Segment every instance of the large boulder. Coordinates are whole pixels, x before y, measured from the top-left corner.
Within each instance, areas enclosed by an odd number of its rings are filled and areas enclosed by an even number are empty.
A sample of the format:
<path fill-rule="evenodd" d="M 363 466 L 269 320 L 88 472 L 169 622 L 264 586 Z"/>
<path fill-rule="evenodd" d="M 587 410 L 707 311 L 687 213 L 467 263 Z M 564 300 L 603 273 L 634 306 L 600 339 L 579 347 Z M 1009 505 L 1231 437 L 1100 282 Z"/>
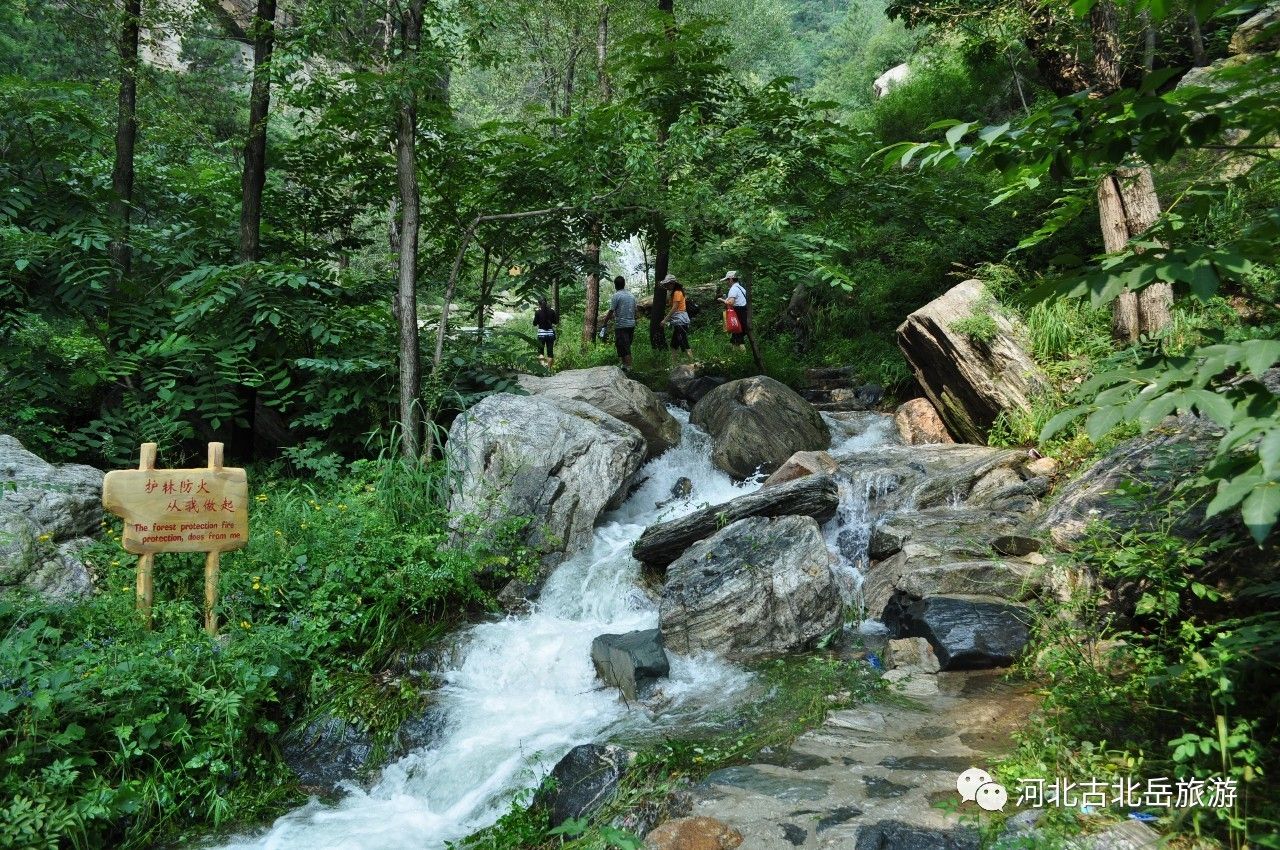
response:
<path fill-rule="evenodd" d="M 597 516 L 619 496 L 624 494 L 645 456 L 646 443 L 637 429 L 586 403 L 544 395 L 528 396 L 497 394 L 488 397 L 455 419 L 444 454 L 454 484 L 449 507 L 457 541 L 511 517 L 531 517 L 534 521 L 525 529 L 523 541 L 541 553 L 545 571 L 590 543 Z"/>
<path fill-rule="evenodd" d="M 54 465 L 25 450 L 18 440 L 8 435 L 0 435 L 0 592 L 16 588 L 34 592 L 52 600 L 67 600 L 86 595 L 92 591 L 92 577 L 77 553 L 92 542 L 90 537 L 98 532 L 103 518 L 102 495 L 103 472 L 89 466 L 73 464 Z"/>
<path fill-rule="evenodd" d="M 550 775 L 550 782 L 538 791 L 533 802 L 534 807 L 546 810 L 552 827 L 558 826 L 568 820 L 584 817 L 597 810 L 612 798 L 631 761 L 631 754 L 619 747 L 611 745 L 584 744 L 575 747 L 556 764 Z"/>
<path fill-rule="evenodd" d="M 530 394 L 579 401 L 593 406 L 637 429 L 645 439 L 648 457 L 654 457 L 680 443 L 680 425 L 652 391 L 639 382 L 631 379 L 617 366 L 604 366 L 587 369 L 563 371 L 547 377 L 521 375 L 518 379 L 520 387 Z"/>
<path fill-rule="evenodd" d="M 373 750 L 372 734 L 356 725 L 331 714 L 326 714 L 300 727 L 292 730 L 282 737 L 281 752 L 285 763 L 296 775 L 303 786 L 326 791 L 336 790 L 341 783 L 357 779 L 365 769 Z"/>
<path fill-rule="evenodd" d="M 1028 609 L 996 598 L 979 596 L 950 596 L 942 595 L 921 599 L 899 598 L 886 616 L 886 623 L 895 637 L 922 637 L 928 640 L 935 653 L 942 670 L 969 669 L 1008 666 L 1017 658 L 1028 642 L 1030 617 Z"/>
<path fill-rule="evenodd" d="M 843 605 L 818 523 L 810 517 L 786 516 L 777 518 L 752 517 L 732 523 L 708 539 L 695 544 L 669 567 L 659 608 L 660 626 L 668 647 L 685 655 L 709 650 L 733 661 L 748 661 L 802 650 L 840 625 Z"/>
<path fill-rule="evenodd" d="M 896 411 L 894 419 L 896 428 L 903 443 L 909 445 L 936 444 L 945 444 L 954 442 L 937 411 L 927 398 L 916 398 L 903 403 Z"/>
<path fill-rule="evenodd" d="M 704 816 L 680 818 L 663 823 L 646 836 L 644 842 L 644 850 L 733 850 L 743 844 L 744 836 L 739 830 L 719 820 Z"/>
<path fill-rule="evenodd" d="M 714 442 L 713 461 L 717 467 L 739 479 L 747 478 L 759 471 L 772 472 L 798 451 L 827 449 L 831 441 L 830 432 L 819 412 L 794 391 L 774 379 L 762 375 L 730 382 L 712 390 L 693 409 L 691 421 L 712 436 Z"/>
<path fill-rule="evenodd" d="M 1158 512 L 1152 511 L 1150 506 L 1168 503 L 1179 483 L 1200 471 L 1214 454 L 1222 433 L 1212 421 L 1189 414 L 1168 418 L 1151 431 L 1123 442 L 1058 491 L 1054 502 L 1037 523 L 1036 529 L 1047 533 L 1056 547 L 1067 551 L 1075 546 L 1091 521 L 1101 521 L 1121 530 L 1136 528 L 1151 529 L 1165 518 Z M 1171 528 L 1186 537 L 1217 536 L 1244 532 L 1235 512 L 1225 512 L 1206 521 L 1203 502 L 1183 509 Z"/>
<path fill-rule="evenodd" d="M 661 633 L 657 628 L 621 634 L 606 634 L 595 637 L 591 649 L 591 657 L 598 676 L 607 684 L 618 687 L 626 699 L 634 700 L 646 690 L 648 686 L 669 674 L 670 668 Z"/>
<path fill-rule="evenodd" d="M 635 543 L 632 554 L 635 558 L 653 567 L 665 567 L 686 552 L 692 544 L 709 537 L 729 523 L 750 517 L 807 516 L 823 522 L 834 516 L 839 504 L 839 486 L 832 476 L 823 474 L 808 476 L 780 485 L 738 497 L 726 503 L 708 506 L 676 519 L 650 526 Z"/>
<path fill-rule="evenodd" d="M 1025 328 L 1013 317 L 995 309 L 995 303 L 980 280 L 966 280 L 913 313 L 897 329 L 898 344 L 911 365 L 917 381 L 953 435 L 965 442 L 984 443 L 989 428 L 1002 411 L 1030 412 L 1033 398 L 1049 387 L 1044 375 L 1024 348 Z M 988 326 L 981 334 L 966 329 L 965 322 L 980 319 Z"/>

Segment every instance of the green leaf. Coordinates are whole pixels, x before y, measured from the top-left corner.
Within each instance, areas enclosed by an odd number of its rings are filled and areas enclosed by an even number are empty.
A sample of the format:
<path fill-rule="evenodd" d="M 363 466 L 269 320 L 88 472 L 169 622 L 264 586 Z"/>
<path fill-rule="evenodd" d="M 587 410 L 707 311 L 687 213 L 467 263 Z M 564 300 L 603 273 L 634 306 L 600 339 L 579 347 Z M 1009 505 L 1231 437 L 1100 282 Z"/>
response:
<path fill-rule="evenodd" d="M 1233 419 L 1234 409 L 1229 400 L 1223 396 L 1206 389 L 1195 389 L 1186 391 L 1184 395 L 1200 412 L 1224 427 L 1228 427 Z"/>
<path fill-rule="evenodd" d="M 1274 478 L 1280 468 L 1280 430 L 1271 430 L 1260 440 L 1258 452 L 1264 475 Z"/>
<path fill-rule="evenodd" d="M 1280 357 L 1280 340 L 1268 339 L 1256 339 L 1244 342 L 1241 346 L 1244 352 L 1244 360 L 1250 372 L 1260 378 Z"/>
<path fill-rule="evenodd" d="M 1089 408 L 1085 406 L 1079 406 L 1059 413 L 1050 419 L 1043 428 L 1039 437 L 1041 442 L 1047 441 L 1064 428 L 1067 424 L 1083 415 Z"/>
<path fill-rule="evenodd" d="M 1215 496 L 1206 507 L 1206 518 L 1214 516 L 1240 503 L 1262 480 L 1260 472 L 1256 471 L 1251 471 L 1241 475 L 1220 481 Z"/>
<path fill-rule="evenodd" d="M 1096 443 L 1114 427 L 1123 420 L 1123 408 L 1119 406 L 1101 408 L 1090 414 L 1086 422 L 1086 431 L 1091 440 Z"/>
<path fill-rule="evenodd" d="M 968 131 L 973 127 L 973 122 L 961 123 L 954 126 L 946 132 L 945 137 L 949 145 L 954 148 Z"/>
<path fill-rule="evenodd" d="M 16 269 L 20 272 L 25 270 L 29 265 L 29 260 L 25 258 L 18 258 L 14 263 Z"/>
<path fill-rule="evenodd" d="M 1272 480 L 1258 485 L 1243 502 L 1242 513 L 1245 524 L 1256 542 L 1261 545 L 1269 535 L 1276 523 L 1277 517 L 1280 513 L 1280 481 Z"/>

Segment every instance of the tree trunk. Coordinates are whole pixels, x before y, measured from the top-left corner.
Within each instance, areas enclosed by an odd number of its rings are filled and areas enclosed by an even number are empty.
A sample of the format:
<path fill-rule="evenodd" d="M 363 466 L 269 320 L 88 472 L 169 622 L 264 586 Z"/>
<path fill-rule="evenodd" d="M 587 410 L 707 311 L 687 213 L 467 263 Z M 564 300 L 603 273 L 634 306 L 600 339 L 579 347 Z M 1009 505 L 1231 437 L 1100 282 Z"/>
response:
<path fill-rule="evenodd" d="M 1112 0 L 1098 0 L 1090 11 L 1090 22 L 1093 50 L 1092 79 L 1091 84 L 1096 96 L 1102 97 L 1112 94 L 1120 88 L 1122 79 L 1121 48 L 1116 20 L 1116 11 Z"/>
<path fill-rule="evenodd" d="M 109 252 L 122 278 L 129 274 L 131 265 L 130 229 L 134 180 L 134 152 L 137 134 L 136 105 L 139 39 L 142 8 L 141 0 L 125 0 L 124 15 L 119 35 L 118 52 L 120 63 L 120 79 L 114 161 L 112 175 L 112 194 L 109 211 L 120 227 L 118 238 L 109 245 Z"/>
<path fill-rule="evenodd" d="M 587 271 L 585 286 L 585 311 L 582 338 L 584 349 L 594 342 L 598 327 L 601 272 L 600 266 L 602 227 L 598 217 L 593 216 L 590 223 L 590 228 L 585 256 Z"/>
<path fill-rule="evenodd" d="M 558 316 L 561 310 L 560 301 L 560 282 L 558 277 L 552 282 L 552 301 L 551 306 Z"/>
<path fill-rule="evenodd" d="M 1203 37 L 1198 16 L 1193 8 L 1189 13 L 1189 23 L 1192 55 L 1196 67 L 1205 67 L 1208 63 L 1205 51 Z"/>
<path fill-rule="evenodd" d="M 1100 181 L 1097 193 L 1101 226 L 1105 250 L 1110 254 L 1122 250 L 1130 240 L 1148 230 L 1160 216 L 1160 207 L 1149 167 L 1121 167 Z M 1123 292 L 1113 304 L 1112 330 L 1114 340 L 1131 345 L 1143 334 L 1153 334 L 1168 325 L 1173 291 L 1168 283 L 1158 282 L 1150 284 L 1139 292 Z"/>
<path fill-rule="evenodd" d="M 664 220 L 658 224 L 655 239 L 655 257 L 653 293 L 649 316 L 649 335 L 652 348 L 656 350 L 664 350 L 668 348 L 664 325 L 662 323 L 666 313 L 666 290 L 659 283 L 668 275 L 671 238 L 671 234 Z"/>
<path fill-rule="evenodd" d="M 597 53 L 597 75 L 599 90 L 602 102 L 608 103 L 611 99 L 611 84 L 607 72 L 606 59 L 607 53 L 609 4 L 603 3 L 600 8 L 598 24 L 596 49 Z"/>
<path fill-rule="evenodd" d="M 254 62 L 250 100 L 249 126 L 244 152 L 244 163 L 242 175 L 242 204 L 240 222 L 240 262 L 254 262 L 260 258 L 260 238 L 263 192 L 266 174 L 267 127 L 270 102 L 271 62 L 274 45 L 274 24 L 276 12 L 276 0 L 258 0 L 253 26 L 254 50 Z"/>
<path fill-rule="evenodd" d="M 484 252 L 480 288 L 477 309 L 477 344 L 483 344 L 485 319 L 490 291 L 491 248 L 485 245 Z"/>
<path fill-rule="evenodd" d="M 1143 36 L 1143 59 L 1142 63 L 1144 74 L 1150 74 L 1154 67 L 1156 40 L 1157 33 L 1155 27 L 1152 23 L 1149 10 L 1145 10 L 1140 14 L 1144 25 Z"/>
<path fill-rule="evenodd" d="M 397 177 L 401 213 L 397 303 L 399 331 L 399 418 L 401 455 L 408 461 L 417 462 L 420 442 L 420 412 L 421 372 L 416 293 L 417 254 L 420 220 L 420 196 L 416 168 L 417 97 L 411 85 L 406 85 L 398 110 L 396 145 L 397 157 Z M 416 52 L 420 39 L 424 0 L 414 0 L 401 22 L 405 53 Z"/>
<path fill-rule="evenodd" d="M 754 288 L 752 284 L 753 274 L 749 267 L 744 269 L 744 287 L 747 292 L 748 305 L 751 309 L 751 317 L 749 321 L 746 334 L 753 359 L 760 374 L 767 374 L 755 333 L 756 324 L 755 319 L 758 305 L 754 293 Z"/>

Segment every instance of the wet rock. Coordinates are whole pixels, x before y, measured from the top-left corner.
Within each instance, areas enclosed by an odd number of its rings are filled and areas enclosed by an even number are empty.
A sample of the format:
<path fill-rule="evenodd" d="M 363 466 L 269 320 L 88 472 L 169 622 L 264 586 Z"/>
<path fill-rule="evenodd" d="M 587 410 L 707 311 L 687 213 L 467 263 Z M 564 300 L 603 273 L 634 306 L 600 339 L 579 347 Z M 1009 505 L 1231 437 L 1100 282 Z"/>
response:
<path fill-rule="evenodd" d="M 1056 548 L 1069 550 L 1077 544 L 1091 521 L 1104 521 L 1121 531 L 1133 528 L 1152 529 L 1165 518 L 1158 511 L 1151 510 L 1152 505 L 1168 503 L 1177 485 L 1202 470 L 1215 451 L 1222 432 L 1210 421 L 1191 414 L 1166 418 L 1156 429 L 1125 441 L 1060 489 L 1054 502 L 1033 528 L 1036 532 L 1046 532 Z M 1188 537 L 1223 537 L 1245 533 L 1236 512 L 1228 511 L 1206 520 L 1203 501 L 1174 518 L 1173 531 Z"/>
<path fill-rule="evenodd" d="M 91 536 L 98 533 L 103 516 L 101 497 L 104 472 L 79 464 L 50 464 L 28 451 L 14 437 L 0 434 L 0 593 L 13 588 L 36 593 L 51 601 L 66 601 L 90 594 L 93 580 L 79 552 L 91 543 Z"/>
<path fill-rule="evenodd" d="M 839 488 L 834 478 L 828 475 L 811 475 L 785 484 L 741 496 L 723 504 L 705 507 L 685 516 L 651 526 L 639 538 L 633 548 L 634 558 L 654 567 L 664 567 L 686 552 L 695 542 L 706 539 L 729 523 L 750 517 L 809 516 L 823 523 L 835 515 L 839 501 Z"/>
<path fill-rule="evenodd" d="M 936 444 L 948 444 L 954 442 L 939 414 L 930 401 L 925 398 L 916 398 L 905 402 L 897 408 L 894 419 L 896 428 L 903 443 L 909 445 Z"/>
<path fill-rule="evenodd" d="M 687 498 L 692 494 L 693 486 L 691 479 L 681 476 L 673 485 L 670 496 L 674 499 L 683 499 Z"/>
<path fill-rule="evenodd" d="M 596 517 L 619 495 L 626 493 L 629 481 L 645 459 L 645 441 L 635 428 L 586 403 L 544 395 L 520 396 L 503 393 L 487 397 L 454 420 L 444 456 L 455 481 L 449 507 L 456 543 L 514 516 L 533 517 L 523 540 L 542 555 L 544 575 L 567 556 L 591 543 Z"/>
<path fill-rule="evenodd" d="M 968 279 L 913 313 L 897 329 L 898 344 L 914 370 L 917 381 L 953 435 L 968 443 L 985 443 L 988 429 L 1002 411 L 1031 412 L 1031 400 L 1050 386 L 1041 371 L 1024 348 L 1025 329 L 1018 320 L 997 310 L 982 281 Z M 990 319 L 992 335 L 981 340 L 964 332 L 962 322 L 980 314 Z"/>
<path fill-rule="evenodd" d="M 969 596 L 936 596 L 920 600 L 896 598 L 886 611 L 886 623 L 895 634 L 926 638 L 934 649 L 942 670 L 951 670 L 1006 666 L 1012 663 L 1027 645 L 1029 615 L 1027 609 L 994 598 Z"/>
<path fill-rule="evenodd" d="M 549 777 L 551 781 L 538 790 L 532 805 L 548 811 L 550 826 L 555 827 L 568 820 L 585 816 L 595 811 L 611 799 L 630 764 L 631 756 L 625 749 L 611 745 L 584 744 L 575 747 L 556 764 Z"/>
<path fill-rule="evenodd" d="M 1070 842 L 1068 846 L 1074 850 L 1144 850 L 1161 846 L 1161 835 L 1146 824 L 1135 821 L 1126 821 L 1112 826 L 1099 833 L 1078 838 Z"/>
<path fill-rule="evenodd" d="M 863 780 L 867 797 L 873 799 L 891 799 L 901 797 L 911 790 L 910 786 L 896 783 L 886 778 L 870 775 L 864 775 Z"/>
<path fill-rule="evenodd" d="M 657 827 L 645 837 L 644 844 L 646 850 L 733 850 L 742 844 L 744 835 L 730 825 L 709 817 L 688 817 L 669 821 Z"/>
<path fill-rule="evenodd" d="M 717 387 L 727 382 L 725 377 L 708 374 L 702 364 L 680 364 L 670 370 L 668 381 L 670 393 L 672 397 L 690 404 L 695 404 Z"/>
<path fill-rule="evenodd" d="M 711 435 L 714 443 L 713 462 L 720 469 L 739 479 L 748 478 L 759 470 L 768 473 L 776 469 L 797 451 L 827 449 L 830 444 L 830 433 L 819 412 L 794 391 L 777 381 L 763 375 L 730 382 L 708 393 L 693 409 L 691 422 Z"/>
<path fill-rule="evenodd" d="M 680 443 L 680 426 L 661 401 L 644 385 L 630 378 L 617 366 L 605 366 L 586 369 L 562 371 L 548 377 L 521 375 L 518 379 L 520 387 L 527 393 L 586 403 L 636 428 L 645 439 L 648 457 L 653 458 Z"/>
<path fill-rule="evenodd" d="M 862 815 L 861 810 L 852 806 L 840 806 L 823 815 L 818 819 L 815 831 L 820 834 L 834 827 L 845 823 Z"/>
<path fill-rule="evenodd" d="M 1039 552 L 1042 545 L 1038 539 L 1022 535 L 1003 535 L 992 540 L 992 548 L 998 553 L 1014 557 L 1020 557 Z"/>
<path fill-rule="evenodd" d="M 726 785 L 754 792 L 788 802 L 814 801 L 824 799 L 830 790 L 831 783 L 823 780 L 801 778 L 771 773 L 754 766 L 740 766 L 717 770 L 708 775 L 705 781 L 706 785 Z"/>
<path fill-rule="evenodd" d="M 794 454 L 785 462 L 761 485 L 761 489 L 777 486 L 809 475 L 834 473 L 839 469 L 838 464 L 830 454 L 824 451 L 801 451 Z"/>
<path fill-rule="evenodd" d="M 804 844 L 808 836 L 808 831 L 795 824 L 789 823 L 784 823 L 780 825 L 782 833 L 784 839 L 794 846 L 798 847 Z"/>
<path fill-rule="evenodd" d="M 947 830 L 923 828 L 896 821 L 882 821 L 873 825 L 864 826 L 859 829 L 854 850 L 978 850 L 980 845 L 977 831 L 966 828 Z"/>
<path fill-rule="evenodd" d="M 705 540 L 697 543 L 669 566 L 658 615 L 667 646 L 685 655 L 709 650 L 733 661 L 747 661 L 792 652 L 808 647 L 840 625 L 843 605 L 830 566 L 830 557 L 816 521 L 809 517 L 789 516 L 772 519 L 757 516 L 735 522 Z"/>
<path fill-rule="evenodd" d="M 669 675 L 669 662 L 663 643 L 662 635 L 657 628 L 621 634 L 605 634 L 594 639 L 591 649 L 592 660 L 598 676 L 607 684 L 618 687 L 627 699 L 634 700 L 656 681 Z"/>
<path fill-rule="evenodd" d="M 373 749 L 373 740 L 368 732 L 336 716 L 328 714 L 286 734 L 280 747 L 284 762 L 298 777 L 301 785 L 329 791 L 337 790 L 340 783 L 357 779 L 366 766 Z"/>
<path fill-rule="evenodd" d="M 902 595 L 915 599 L 941 595 L 982 595 L 1011 600 L 1022 600 L 1032 597 L 1040 585 L 1040 572 L 1033 565 L 1020 560 L 997 560 L 986 557 L 989 553 L 948 552 L 910 541 L 902 550 L 868 570 L 863 587 L 864 604 L 869 615 L 875 618 L 883 618 L 895 596 Z"/>

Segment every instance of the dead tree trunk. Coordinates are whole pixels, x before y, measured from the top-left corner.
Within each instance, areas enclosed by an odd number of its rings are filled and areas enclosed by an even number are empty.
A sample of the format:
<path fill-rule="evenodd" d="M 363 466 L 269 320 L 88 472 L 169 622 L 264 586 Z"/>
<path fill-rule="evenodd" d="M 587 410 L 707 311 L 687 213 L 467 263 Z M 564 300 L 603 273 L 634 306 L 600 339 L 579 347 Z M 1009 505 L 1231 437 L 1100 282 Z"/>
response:
<path fill-rule="evenodd" d="M 417 96 L 411 85 L 406 85 L 399 104 L 396 135 L 397 175 L 401 213 L 397 301 L 399 340 L 399 407 L 400 451 L 406 461 L 417 462 L 419 449 L 421 374 L 416 292 L 417 254 L 420 223 L 420 195 L 416 169 Z M 415 53 L 420 41 L 424 0 L 414 0 L 402 19 L 403 48 L 407 54 Z"/>
<path fill-rule="evenodd" d="M 244 150 L 244 163 L 242 175 L 242 202 L 240 222 L 240 262 L 254 262 L 260 258 L 260 242 L 262 202 L 266 173 L 267 126 L 270 102 L 271 62 L 274 46 L 274 24 L 276 12 L 276 0 L 258 0 L 256 13 L 253 23 L 254 61 L 250 99 L 249 127 Z"/>
<path fill-rule="evenodd" d="M 1102 179 L 1097 194 L 1104 245 L 1108 253 L 1122 250 L 1129 241 L 1149 229 L 1160 216 L 1160 207 L 1149 167 L 1122 167 Z M 1156 333 L 1168 324 L 1173 297 L 1171 285 L 1157 281 L 1137 292 L 1125 291 L 1113 303 L 1112 331 L 1114 340 L 1131 345 L 1142 335 Z"/>
<path fill-rule="evenodd" d="M 136 111 L 138 55 L 142 7 L 141 0 L 126 0 L 119 34 L 118 49 L 120 64 L 120 79 L 114 161 L 112 173 L 112 193 L 109 212 L 120 228 L 117 237 L 109 246 L 109 252 L 122 278 L 128 277 L 131 265 L 130 230 L 135 169 L 134 156 L 137 133 Z"/>

